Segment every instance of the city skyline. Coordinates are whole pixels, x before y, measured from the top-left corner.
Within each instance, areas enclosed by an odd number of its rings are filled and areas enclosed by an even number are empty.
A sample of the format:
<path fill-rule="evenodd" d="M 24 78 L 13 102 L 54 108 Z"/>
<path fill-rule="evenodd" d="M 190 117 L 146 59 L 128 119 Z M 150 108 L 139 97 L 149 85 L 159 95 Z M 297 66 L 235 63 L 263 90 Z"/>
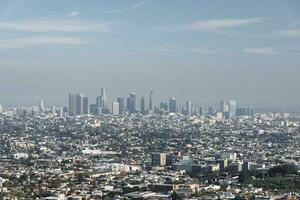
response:
<path fill-rule="evenodd" d="M 45 98 L 50 104 L 63 105 L 67 103 L 64 97 L 69 92 L 76 93 L 81 91 L 91 98 L 102 85 L 110 91 L 109 96 L 114 97 L 132 92 L 139 94 L 150 88 L 160 97 L 167 99 L 171 96 L 184 97 L 200 104 L 206 104 L 226 98 L 230 98 L 259 107 L 270 106 L 299 106 L 299 76 L 300 70 L 298 66 L 300 21 L 299 10 L 300 2 L 296 0 L 287 1 L 275 0 L 260 1 L 256 0 L 246 4 L 236 0 L 228 4 L 226 0 L 218 1 L 169 1 L 160 2 L 156 0 L 92 1 L 88 5 L 82 2 L 58 1 L 48 1 L 41 4 L 34 0 L 25 1 L 0 1 L 0 59 L 1 73 L 0 77 L 1 105 L 27 105 Z"/>

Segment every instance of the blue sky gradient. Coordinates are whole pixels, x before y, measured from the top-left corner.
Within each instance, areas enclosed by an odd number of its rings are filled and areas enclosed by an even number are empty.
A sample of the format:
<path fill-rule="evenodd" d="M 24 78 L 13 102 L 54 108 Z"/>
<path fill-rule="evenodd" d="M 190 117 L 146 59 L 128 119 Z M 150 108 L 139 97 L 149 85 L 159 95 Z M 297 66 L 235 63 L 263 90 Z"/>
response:
<path fill-rule="evenodd" d="M 29 0 L 1 0 L 0 7 L 0 103 L 8 105 L 34 104 L 42 98 L 46 103 L 60 105 L 67 104 L 67 93 L 72 92 L 81 92 L 90 97 L 92 103 L 102 87 L 106 87 L 111 100 L 134 91 L 140 96 L 147 96 L 151 87 L 161 101 L 167 101 L 169 97 L 174 96 L 182 103 L 189 99 L 198 104 L 215 104 L 221 99 L 235 99 L 245 105 L 266 106 L 300 106 L 300 69 L 299 65 L 300 45 L 300 1 L 296 0 L 184 0 L 112 0 L 108 1 L 100 0 L 53 0 L 49 1 Z"/>

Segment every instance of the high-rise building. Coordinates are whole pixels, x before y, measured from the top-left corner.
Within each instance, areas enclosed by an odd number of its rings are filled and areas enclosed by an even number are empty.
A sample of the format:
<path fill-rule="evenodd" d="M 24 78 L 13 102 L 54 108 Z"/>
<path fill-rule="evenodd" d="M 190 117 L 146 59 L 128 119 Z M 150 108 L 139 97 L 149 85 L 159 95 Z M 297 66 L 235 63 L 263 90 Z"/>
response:
<path fill-rule="evenodd" d="M 151 89 L 149 96 L 149 111 L 151 112 L 153 109 L 153 103 L 154 93 Z"/>
<path fill-rule="evenodd" d="M 76 116 L 76 95 L 72 94 L 69 94 L 69 115 L 72 116 Z"/>
<path fill-rule="evenodd" d="M 83 94 L 80 93 L 76 95 L 76 115 L 83 115 L 83 98 L 84 98 Z"/>
<path fill-rule="evenodd" d="M 129 113 L 135 113 L 136 111 L 137 106 L 136 105 L 136 93 L 131 93 L 129 97 L 129 110 L 128 108 Z"/>
<path fill-rule="evenodd" d="M 187 101 L 186 104 L 186 114 L 187 116 L 191 116 L 192 114 L 192 105 L 191 101 Z"/>
<path fill-rule="evenodd" d="M 119 103 L 117 102 L 113 102 L 112 105 L 112 114 L 115 115 L 119 115 L 120 114 L 119 107 Z"/>
<path fill-rule="evenodd" d="M 226 101 L 222 100 L 220 103 L 220 110 L 224 115 L 224 113 L 229 111 L 228 104 Z"/>
<path fill-rule="evenodd" d="M 141 101 L 140 108 L 141 113 L 144 114 L 146 113 L 145 108 L 145 98 L 143 97 L 141 97 Z"/>
<path fill-rule="evenodd" d="M 44 112 L 45 111 L 44 106 L 44 102 L 41 100 L 39 103 L 39 110 L 40 112 Z"/>
<path fill-rule="evenodd" d="M 153 166 L 166 166 L 166 159 L 167 155 L 163 153 L 155 153 L 151 154 L 152 167 Z"/>
<path fill-rule="evenodd" d="M 228 117 L 229 115 L 229 119 L 231 119 L 235 117 L 236 117 L 236 101 L 233 100 L 229 100 L 228 106 L 229 108 L 228 113 L 229 113 Z"/>
<path fill-rule="evenodd" d="M 101 88 L 101 92 L 100 96 L 97 96 L 96 99 L 96 105 L 101 108 L 103 108 L 107 107 L 107 101 L 106 92 L 105 88 Z"/>
<path fill-rule="evenodd" d="M 119 114 L 123 114 L 125 110 L 125 105 L 124 98 L 122 97 L 118 97 L 117 100 L 119 104 Z"/>
<path fill-rule="evenodd" d="M 170 98 L 169 103 L 169 112 L 172 113 L 173 112 L 174 113 L 178 112 L 177 111 L 176 99 L 173 97 L 174 98 Z"/>
<path fill-rule="evenodd" d="M 87 114 L 88 114 L 88 99 L 86 96 L 85 98 L 83 94 L 79 94 L 73 95 L 75 94 L 69 94 L 69 115 L 72 116 Z"/>
<path fill-rule="evenodd" d="M 83 97 L 83 114 L 88 114 L 89 112 L 89 106 L 88 101 L 88 97 Z"/>
<path fill-rule="evenodd" d="M 0 103 L 0 113 L 4 112 L 3 111 L 3 109 Z"/>

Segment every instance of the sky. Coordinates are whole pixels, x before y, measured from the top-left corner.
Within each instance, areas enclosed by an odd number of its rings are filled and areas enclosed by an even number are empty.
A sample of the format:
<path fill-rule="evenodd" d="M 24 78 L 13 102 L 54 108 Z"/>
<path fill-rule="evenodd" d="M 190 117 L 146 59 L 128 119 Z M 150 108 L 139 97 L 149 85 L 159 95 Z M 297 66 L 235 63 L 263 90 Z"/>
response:
<path fill-rule="evenodd" d="M 216 104 L 222 99 L 235 99 L 240 105 L 267 106 L 300 106 L 300 0 L 294 0 L 126 0 L 51 0 L 46 1 L 34 0 L 0 0 L 0 104 L 9 105 L 33 105 L 42 100 L 49 105 L 67 105 L 69 93 L 82 93 L 90 98 L 90 103 L 95 102 L 94 98 L 100 94 L 101 87 L 105 87 L 110 101 L 114 101 L 119 96 L 127 96 L 131 92 L 136 92 L 138 96 L 148 96 L 150 89 L 154 91 L 157 101 L 168 101 L 169 97 L 174 97 L 183 104 L 187 99 L 196 104 Z"/>

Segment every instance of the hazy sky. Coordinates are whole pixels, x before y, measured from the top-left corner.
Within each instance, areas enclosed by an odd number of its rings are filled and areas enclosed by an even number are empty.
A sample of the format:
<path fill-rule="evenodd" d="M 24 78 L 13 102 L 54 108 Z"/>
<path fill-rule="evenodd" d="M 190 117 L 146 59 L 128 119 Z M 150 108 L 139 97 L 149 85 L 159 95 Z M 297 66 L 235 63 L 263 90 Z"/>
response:
<path fill-rule="evenodd" d="M 0 104 L 12 105 L 25 104 L 35 104 L 42 98 L 46 104 L 68 104 L 68 93 L 81 92 L 90 98 L 92 104 L 101 87 L 106 87 L 109 99 L 113 100 L 118 96 L 125 96 L 130 92 L 135 92 L 140 96 L 147 96 L 150 88 L 164 101 L 173 96 L 180 102 L 188 100 L 201 104 L 215 103 L 222 99 L 236 99 L 238 103 L 259 106 L 300 106 L 300 0 L 294 0 L 105 0 L 50 0 L 46 1 L 36 0 L 0 0 Z"/>

